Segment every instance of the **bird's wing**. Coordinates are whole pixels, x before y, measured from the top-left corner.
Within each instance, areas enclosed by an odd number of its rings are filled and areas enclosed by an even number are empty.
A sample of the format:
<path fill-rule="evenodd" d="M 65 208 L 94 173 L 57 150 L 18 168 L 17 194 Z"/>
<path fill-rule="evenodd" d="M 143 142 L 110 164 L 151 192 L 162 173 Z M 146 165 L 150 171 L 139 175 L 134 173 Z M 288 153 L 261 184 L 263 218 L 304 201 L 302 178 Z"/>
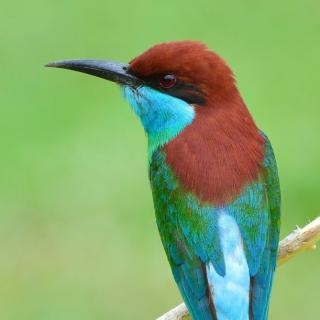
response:
<path fill-rule="evenodd" d="M 280 188 L 277 167 L 272 147 L 267 137 L 263 134 L 265 141 L 265 156 L 264 161 L 265 177 L 265 186 L 268 203 L 268 235 L 267 240 L 259 266 L 259 270 L 251 279 L 251 294 L 252 298 L 251 305 L 251 311 L 252 319 L 263 320 L 267 318 L 270 294 L 272 285 L 273 276 L 276 265 L 279 239 L 280 225 L 280 201 L 281 203 Z"/>
<path fill-rule="evenodd" d="M 206 273 L 206 262 L 213 261 L 215 269 L 224 275 L 224 262 L 222 252 L 220 248 L 219 238 L 217 230 L 217 221 L 211 207 L 200 207 L 197 199 L 193 196 L 184 192 L 177 181 L 171 169 L 166 163 L 165 158 L 165 153 L 158 151 L 153 154 L 153 157 L 149 172 L 153 195 L 157 221 L 158 226 L 162 242 L 172 269 L 173 274 L 179 288 L 182 296 L 194 320 L 205 320 L 216 319 L 216 313 Z"/>

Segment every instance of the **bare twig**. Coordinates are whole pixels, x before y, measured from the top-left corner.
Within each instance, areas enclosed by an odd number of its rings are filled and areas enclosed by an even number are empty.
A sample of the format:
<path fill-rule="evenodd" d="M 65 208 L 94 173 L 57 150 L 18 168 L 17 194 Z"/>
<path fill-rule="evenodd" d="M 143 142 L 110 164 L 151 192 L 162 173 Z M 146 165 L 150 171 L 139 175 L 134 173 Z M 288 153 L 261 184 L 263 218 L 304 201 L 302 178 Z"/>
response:
<path fill-rule="evenodd" d="M 316 243 L 320 238 L 320 216 L 302 228 L 297 227 L 296 229 L 280 242 L 279 246 L 278 257 L 278 266 L 279 266 L 291 259 L 291 258 L 304 251 L 316 249 Z M 157 319 L 158 320 L 180 320 L 190 318 L 188 311 L 184 303 L 183 303 L 172 309 Z"/>
<path fill-rule="evenodd" d="M 278 264 L 279 266 L 286 262 L 293 257 L 298 254 L 304 251 L 316 249 L 316 243 L 320 238 L 320 216 L 314 220 L 301 229 L 298 226 L 296 229 L 280 242 L 279 246 L 278 257 Z"/>

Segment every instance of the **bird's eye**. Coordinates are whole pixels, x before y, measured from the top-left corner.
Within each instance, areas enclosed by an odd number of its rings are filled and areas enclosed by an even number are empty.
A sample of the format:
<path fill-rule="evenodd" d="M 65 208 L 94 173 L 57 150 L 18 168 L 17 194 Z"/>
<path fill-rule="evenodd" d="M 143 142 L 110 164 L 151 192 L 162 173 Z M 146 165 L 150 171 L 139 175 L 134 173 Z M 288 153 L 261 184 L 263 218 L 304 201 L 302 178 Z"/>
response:
<path fill-rule="evenodd" d="M 161 87 L 167 89 L 173 87 L 176 83 L 177 80 L 175 75 L 169 74 L 168 74 L 161 77 L 159 82 L 160 82 Z"/>

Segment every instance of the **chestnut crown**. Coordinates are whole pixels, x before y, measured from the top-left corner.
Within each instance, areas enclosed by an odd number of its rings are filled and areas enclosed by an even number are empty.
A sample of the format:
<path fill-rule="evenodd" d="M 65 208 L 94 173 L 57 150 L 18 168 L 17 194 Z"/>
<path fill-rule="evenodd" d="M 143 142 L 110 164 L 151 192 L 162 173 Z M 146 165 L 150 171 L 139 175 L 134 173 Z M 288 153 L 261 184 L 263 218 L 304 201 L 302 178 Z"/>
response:
<path fill-rule="evenodd" d="M 166 93 L 179 98 L 191 104 L 205 105 L 208 100 L 224 100 L 237 91 L 232 71 L 221 57 L 207 48 L 203 43 L 196 41 L 179 41 L 163 43 L 154 46 L 129 62 L 128 72 L 141 79 L 149 86 Z"/>

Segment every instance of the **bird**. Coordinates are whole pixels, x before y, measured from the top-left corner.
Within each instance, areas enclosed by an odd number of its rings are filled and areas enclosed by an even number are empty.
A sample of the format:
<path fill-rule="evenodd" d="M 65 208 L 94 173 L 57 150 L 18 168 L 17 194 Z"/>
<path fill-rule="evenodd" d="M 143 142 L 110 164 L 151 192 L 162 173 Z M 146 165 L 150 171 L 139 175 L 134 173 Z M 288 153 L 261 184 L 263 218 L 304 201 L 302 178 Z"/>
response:
<path fill-rule="evenodd" d="M 268 318 L 269 303 L 278 250 L 280 223 L 280 190 L 277 166 L 272 146 L 268 138 L 257 126 L 238 90 L 234 75 L 225 60 L 200 41 L 187 40 L 160 43 L 155 45 L 127 63 L 91 59 L 65 60 L 50 63 L 45 66 L 73 70 L 115 82 L 120 86 L 122 94 L 140 120 L 147 136 L 148 169 L 157 226 L 176 283 L 189 312 L 194 320 L 263 320 Z"/>

